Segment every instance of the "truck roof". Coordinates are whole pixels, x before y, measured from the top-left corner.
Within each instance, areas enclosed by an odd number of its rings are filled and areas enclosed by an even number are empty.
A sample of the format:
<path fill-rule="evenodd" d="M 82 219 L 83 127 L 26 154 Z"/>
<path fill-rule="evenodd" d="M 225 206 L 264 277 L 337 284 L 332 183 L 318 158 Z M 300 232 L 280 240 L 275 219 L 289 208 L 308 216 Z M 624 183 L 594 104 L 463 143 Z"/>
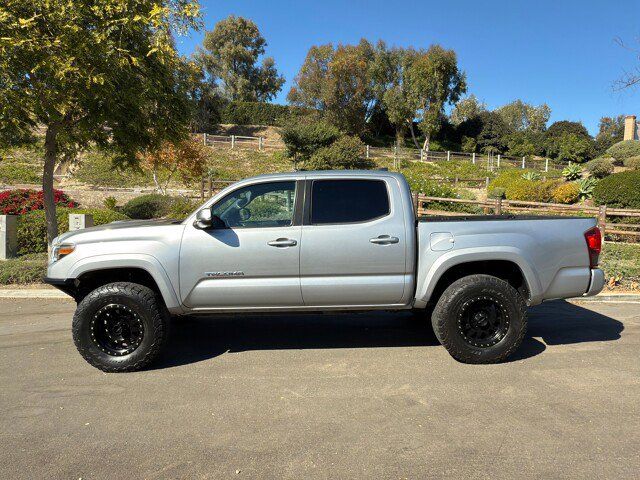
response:
<path fill-rule="evenodd" d="M 404 180 L 404 176 L 402 174 L 385 170 L 331 170 L 309 171 L 302 170 L 300 171 L 264 174 L 248 178 L 242 181 L 249 181 L 257 179 L 298 179 L 309 178 L 332 177 L 366 177 L 377 176 L 394 177 Z"/>

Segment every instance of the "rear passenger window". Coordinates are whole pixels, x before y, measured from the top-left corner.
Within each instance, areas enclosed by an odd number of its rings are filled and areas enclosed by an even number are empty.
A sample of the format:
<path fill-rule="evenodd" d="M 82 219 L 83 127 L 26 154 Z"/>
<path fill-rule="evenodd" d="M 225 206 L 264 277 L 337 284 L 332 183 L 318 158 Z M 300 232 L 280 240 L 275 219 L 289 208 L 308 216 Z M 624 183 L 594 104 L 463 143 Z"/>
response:
<path fill-rule="evenodd" d="M 312 187 L 311 212 L 311 224 L 329 224 L 363 222 L 382 217 L 390 213 L 389 198 L 385 182 L 378 180 L 314 180 Z"/>

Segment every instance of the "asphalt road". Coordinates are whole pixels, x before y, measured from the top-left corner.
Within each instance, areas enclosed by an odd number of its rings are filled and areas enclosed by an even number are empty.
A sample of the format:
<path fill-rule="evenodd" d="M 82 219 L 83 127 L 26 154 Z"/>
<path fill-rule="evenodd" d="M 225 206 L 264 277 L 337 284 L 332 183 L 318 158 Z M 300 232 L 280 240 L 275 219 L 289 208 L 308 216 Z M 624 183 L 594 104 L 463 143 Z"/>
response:
<path fill-rule="evenodd" d="M 169 355 L 155 370 L 128 374 L 105 374 L 88 366 L 76 352 L 70 336 L 70 319 L 75 305 L 65 300 L 1 299 L 0 308 L 0 478 L 151 478 L 577 478 L 638 478 L 640 460 L 640 303 L 576 304 L 553 302 L 531 309 L 529 335 L 515 359 L 501 365 L 473 366 L 455 363 L 422 324 L 398 314 L 197 319 L 174 323 Z"/>

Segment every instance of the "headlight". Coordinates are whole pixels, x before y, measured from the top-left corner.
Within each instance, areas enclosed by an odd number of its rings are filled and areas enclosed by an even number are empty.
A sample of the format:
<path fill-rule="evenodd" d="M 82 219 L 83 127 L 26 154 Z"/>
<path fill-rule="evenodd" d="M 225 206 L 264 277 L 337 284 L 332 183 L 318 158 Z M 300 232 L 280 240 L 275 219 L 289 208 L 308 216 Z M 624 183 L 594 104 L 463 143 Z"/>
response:
<path fill-rule="evenodd" d="M 72 253 L 75 249 L 75 245 L 71 244 L 61 244 L 53 247 L 51 255 L 51 263 L 55 262 L 64 257 Z"/>

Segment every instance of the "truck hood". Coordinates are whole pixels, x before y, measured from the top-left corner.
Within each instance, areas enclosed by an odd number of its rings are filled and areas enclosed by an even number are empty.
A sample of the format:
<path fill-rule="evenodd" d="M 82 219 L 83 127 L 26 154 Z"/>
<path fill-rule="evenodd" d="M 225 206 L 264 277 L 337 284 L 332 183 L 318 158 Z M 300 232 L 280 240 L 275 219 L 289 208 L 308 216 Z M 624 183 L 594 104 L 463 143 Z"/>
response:
<path fill-rule="evenodd" d="M 81 234 L 115 230 L 162 226 L 174 224 L 179 224 L 182 222 L 172 219 L 154 219 L 150 220 L 124 220 L 116 221 L 98 226 L 67 232 L 58 236 L 53 243 L 58 244 L 68 241 L 73 241 L 73 237 Z"/>

